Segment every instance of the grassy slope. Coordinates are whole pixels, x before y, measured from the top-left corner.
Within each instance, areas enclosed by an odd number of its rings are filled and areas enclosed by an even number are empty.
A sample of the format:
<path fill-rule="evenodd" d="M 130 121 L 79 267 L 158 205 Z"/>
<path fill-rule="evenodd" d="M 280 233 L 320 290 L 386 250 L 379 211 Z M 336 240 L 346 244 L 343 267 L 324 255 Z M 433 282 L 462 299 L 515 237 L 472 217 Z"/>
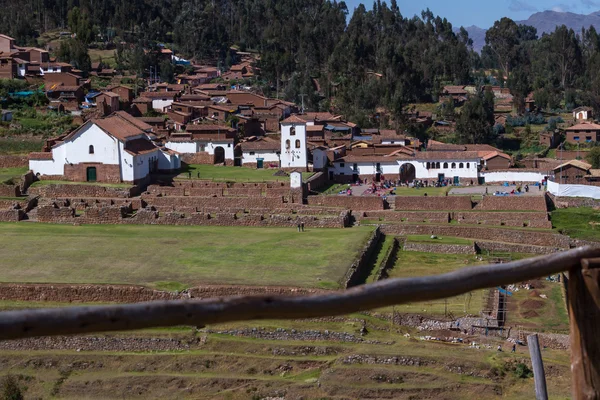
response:
<path fill-rule="evenodd" d="M 26 155 L 32 152 L 37 152 L 41 150 L 44 142 L 44 140 L 39 138 L 35 138 L 29 137 L 25 138 L 15 137 L 0 137 L 0 154 L 22 155 Z"/>
<path fill-rule="evenodd" d="M 600 240 L 600 212 L 588 207 L 577 208 L 559 209 L 552 212 L 552 225 L 561 232 L 574 238 L 590 240 Z"/>
<path fill-rule="evenodd" d="M 137 284 L 181 287 L 177 282 L 185 286 L 208 284 L 285 285 L 316 287 L 332 287 L 341 278 L 364 243 L 371 229 L 311 229 L 300 235 L 294 229 L 278 228 L 181 227 L 159 226 L 76 226 L 41 224 L 0 224 L 0 254 L 3 258 L 1 280 L 6 282 L 90 283 Z"/>
<path fill-rule="evenodd" d="M 22 175 L 27 172 L 28 168 L 26 167 L 17 167 L 15 168 L 0 168 L 0 183 L 2 183 L 6 181 L 11 179 L 20 177 Z"/>

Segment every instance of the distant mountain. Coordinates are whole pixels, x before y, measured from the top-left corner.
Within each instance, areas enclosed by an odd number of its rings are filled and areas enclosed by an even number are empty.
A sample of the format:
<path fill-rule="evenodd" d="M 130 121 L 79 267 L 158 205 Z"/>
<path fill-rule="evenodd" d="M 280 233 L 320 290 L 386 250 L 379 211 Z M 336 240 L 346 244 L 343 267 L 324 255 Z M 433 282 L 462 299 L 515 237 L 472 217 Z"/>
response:
<path fill-rule="evenodd" d="M 539 37 L 544 33 L 552 33 L 558 26 L 565 25 L 579 34 L 584 26 L 586 29 L 593 25 L 598 30 L 600 30 L 600 10 L 587 15 L 568 12 L 546 11 L 538 12 L 530 16 L 527 20 L 517 21 L 517 24 L 534 26 L 537 30 Z M 475 26 L 471 26 L 466 29 L 470 37 L 473 41 L 473 49 L 479 53 L 485 44 L 485 36 L 486 30 Z"/>

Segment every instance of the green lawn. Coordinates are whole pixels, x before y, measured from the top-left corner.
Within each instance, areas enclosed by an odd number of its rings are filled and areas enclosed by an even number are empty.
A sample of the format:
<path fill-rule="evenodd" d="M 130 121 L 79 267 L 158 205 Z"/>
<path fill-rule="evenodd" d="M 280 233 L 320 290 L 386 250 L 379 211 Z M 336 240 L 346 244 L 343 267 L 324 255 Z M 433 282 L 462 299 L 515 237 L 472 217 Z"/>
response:
<path fill-rule="evenodd" d="M 562 233 L 574 238 L 600 241 L 600 212 L 588 207 L 559 209 L 552 212 L 551 217 L 553 226 Z"/>
<path fill-rule="evenodd" d="M 14 168 L 0 168 L 0 183 L 2 183 L 15 178 L 18 180 L 19 177 L 24 174 L 28 171 L 28 167 L 18 167 Z"/>
<path fill-rule="evenodd" d="M 432 239 L 430 235 L 407 235 L 407 241 L 410 242 L 424 243 L 439 244 L 462 245 L 473 245 L 473 240 L 461 238 L 451 237 L 439 237 L 436 239 Z"/>
<path fill-rule="evenodd" d="M 188 171 L 193 179 L 197 179 L 234 182 L 257 182 L 276 181 L 289 182 L 289 176 L 273 176 L 278 171 L 275 169 L 256 169 L 228 166 L 203 165 L 191 164 L 176 178 L 183 179 L 189 179 Z M 306 179 L 314 174 L 312 173 L 303 173 L 303 178 Z"/>
<path fill-rule="evenodd" d="M 291 228 L 199 227 L 86 225 L 80 226 L 45 224 L 6 224 L 0 224 L 0 254 L 2 258 L 0 280 L 6 282 L 139 284 L 153 287 L 180 288 L 203 284 L 285 285 L 311 287 L 337 287 L 337 282 L 344 274 L 366 241 L 372 229 L 367 227 L 352 229 L 310 229 L 302 234 Z"/>
<path fill-rule="evenodd" d="M 37 138 L 30 138 L 8 137 L 0 137 L 0 154 L 28 155 L 31 152 L 37 152 L 41 151 L 44 141 L 43 139 Z"/>

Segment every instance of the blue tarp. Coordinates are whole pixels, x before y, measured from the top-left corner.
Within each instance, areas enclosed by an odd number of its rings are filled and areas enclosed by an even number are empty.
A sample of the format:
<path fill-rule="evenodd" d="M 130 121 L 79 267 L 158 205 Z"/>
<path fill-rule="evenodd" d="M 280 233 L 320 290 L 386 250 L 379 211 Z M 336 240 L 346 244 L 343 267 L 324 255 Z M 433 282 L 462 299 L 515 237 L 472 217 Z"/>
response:
<path fill-rule="evenodd" d="M 327 130 L 337 132 L 346 132 L 351 130 L 351 128 L 347 127 L 338 127 L 330 125 L 326 125 L 325 128 Z"/>

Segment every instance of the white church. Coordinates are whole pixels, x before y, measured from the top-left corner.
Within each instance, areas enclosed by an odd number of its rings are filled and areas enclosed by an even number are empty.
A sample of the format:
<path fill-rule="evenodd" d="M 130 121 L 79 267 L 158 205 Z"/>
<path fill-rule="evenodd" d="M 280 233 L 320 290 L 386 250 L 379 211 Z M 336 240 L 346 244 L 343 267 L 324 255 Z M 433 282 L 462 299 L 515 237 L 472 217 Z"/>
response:
<path fill-rule="evenodd" d="M 89 120 L 77 129 L 65 136 L 51 141 L 51 148 L 44 152 L 30 153 L 29 158 L 29 167 L 36 176 L 63 180 L 116 183 L 122 182 L 135 184 L 145 181 L 151 173 L 159 171 L 176 171 L 181 167 L 179 154 L 156 143 L 151 126 L 123 111 L 119 111 L 106 117 Z"/>

